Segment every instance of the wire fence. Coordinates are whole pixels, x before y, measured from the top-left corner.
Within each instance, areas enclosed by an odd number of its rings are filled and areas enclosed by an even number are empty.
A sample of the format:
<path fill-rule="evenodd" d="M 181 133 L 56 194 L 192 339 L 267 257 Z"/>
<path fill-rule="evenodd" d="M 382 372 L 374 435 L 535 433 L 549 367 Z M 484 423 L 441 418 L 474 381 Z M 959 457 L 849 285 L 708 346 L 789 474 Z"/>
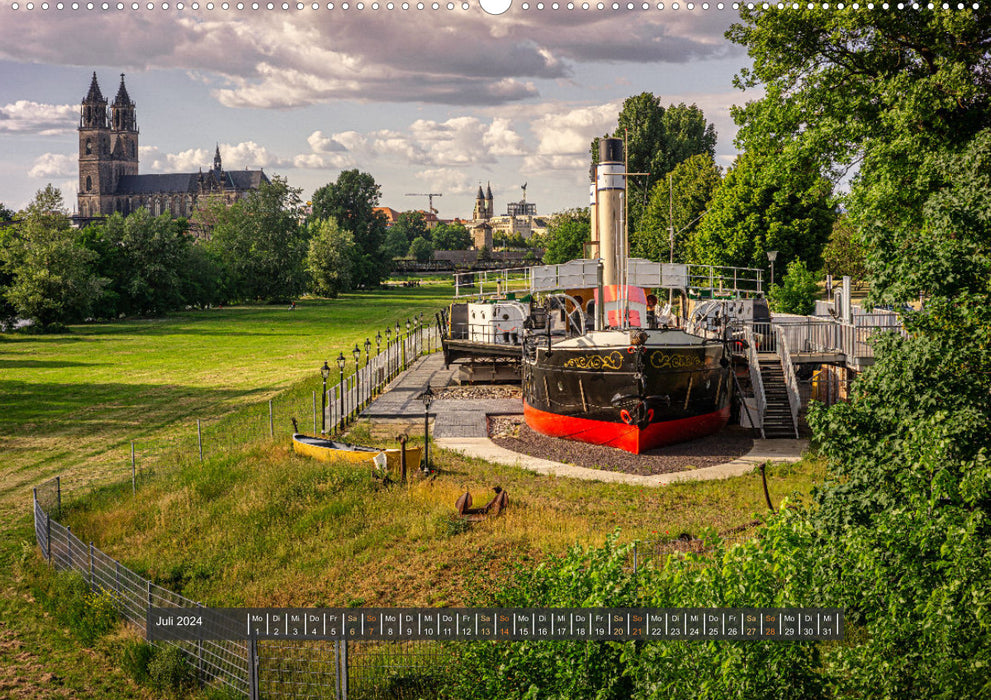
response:
<path fill-rule="evenodd" d="M 132 480 L 132 490 L 136 491 L 142 479 L 157 468 L 173 466 L 188 458 L 203 461 L 217 454 L 228 452 L 259 440 L 288 438 L 294 433 L 293 418 L 301 433 L 341 433 L 358 420 L 363 410 L 400 374 L 422 357 L 441 350 L 441 334 L 431 319 L 418 318 L 407 321 L 405 329 L 399 324 L 358 345 L 345 358 L 343 351 L 331 364 L 321 390 L 287 392 L 217 419 L 198 419 L 187 425 L 181 434 L 155 438 L 138 438 L 118 448 L 114 461 L 124 465 Z M 122 474 L 116 469 L 111 469 L 90 483 L 118 482 Z"/>
<path fill-rule="evenodd" d="M 195 641 L 161 641 L 154 644 L 177 647 L 200 683 L 224 689 L 231 695 L 252 698 L 333 698 L 337 700 L 359 700 L 381 698 L 430 698 L 436 695 L 440 680 L 454 657 L 450 647 L 430 641 L 383 642 L 267 640 L 220 640 L 204 639 Z M 55 571 L 74 571 L 83 577 L 91 591 L 112 596 L 121 617 L 145 634 L 149 608 L 195 608 L 203 605 L 155 584 L 71 532 L 71 528 L 56 521 L 51 514 L 62 511 L 62 479 L 57 477 L 33 489 L 33 509 L 36 544 Z"/>

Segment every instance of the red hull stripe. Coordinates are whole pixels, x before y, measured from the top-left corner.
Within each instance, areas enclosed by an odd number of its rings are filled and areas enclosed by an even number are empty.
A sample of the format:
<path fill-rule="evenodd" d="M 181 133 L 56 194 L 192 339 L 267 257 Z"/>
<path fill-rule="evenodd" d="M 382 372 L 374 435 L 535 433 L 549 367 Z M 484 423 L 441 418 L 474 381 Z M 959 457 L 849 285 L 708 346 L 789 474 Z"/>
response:
<path fill-rule="evenodd" d="M 629 425 L 555 414 L 535 409 L 524 402 L 524 416 L 527 423 L 533 430 L 544 435 L 568 439 L 617 448 L 636 454 L 653 448 L 685 441 L 709 435 L 722 429 L 728 421 L 730 412 L 729 406 L 714 412 L 693 417 L 650 424 L 643 429 Z"/>

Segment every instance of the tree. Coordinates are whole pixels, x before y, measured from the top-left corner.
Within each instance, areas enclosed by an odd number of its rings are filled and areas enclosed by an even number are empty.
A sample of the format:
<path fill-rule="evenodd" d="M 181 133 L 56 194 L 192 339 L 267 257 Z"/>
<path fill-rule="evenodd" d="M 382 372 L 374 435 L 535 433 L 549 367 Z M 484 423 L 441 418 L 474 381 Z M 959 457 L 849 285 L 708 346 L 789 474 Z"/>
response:
<path fill-rule="evenodd" d="M 354 268 L 353 259 L 358 253 L 352 234 L 340 228 L 334 218 L 324 220 L 314 220 L 309 223 L 308 228 L 310 241 L 306 264 L 306 269 L 310 276 L 314 293 L 332 298 L 343 292 L 350 291 L 353 287 L 352 272 Z"/>
<path fill-rule="evenodd" d="M 99 272 L 109 280 L 104 290 L 103 312 L 113 309 L 110 318 L 122 314 L 158 315 L 183 306 L 183 276 L 188 271 L 190 240 L 182 231 L 178 221 L 166 214 L 153 218 L 146 208 L 141 208 L 126 217 L 116 212 L 100 225 L 88 227 L 86 231 L 87 246 L 99 255 L 95 263 Z"/>
<path fill-rule="evenodd" d="M 588 208 L 560 212 L 553 217 L 546 236 L 546 248 L 543 258 L 545 264 L 557 264 L 585 257 L 585 251 L 584 244 L 590 241 L 591 226 Z"/>
<path fill-rule="evenodd" d="M 631 236 L 631 249 L 635 255 L 657 261 L 669 261 L 671 257 L 670 228 L 672 219 L 670 215 L 673 208 L 674 244 L 674 262 L 685 262 L 687 258 L 687 243 L 699 225 L 704 214 L 721 182 L 721 171 L 709 154 L 697 154 L 679 163 L 666 177 L 659 180 L 653 188 L 640 230 Z"/>
<path fill-rule="evenodd" d="M 854 280 L 863 280 L 866 273 L 865 260 L 866 252 L 848 216 L 843 215 L 835 222 L 829 241 L 823 251 L 824 272 L 837 277 L 849 276 Z"/>
<path fill-rule="evenodd" d="M 746 46 L 754 65 L 737 77 L 739 87 L 760 87 L 766 95 L 733 112 L 740 129 L 737 142 L 748 148 L 781 153 L 783 163 L 804 160 L 835 181 L 856 165 L 848 204 L 851 220 L 866 248 L 872 300 L 898 302 L 928 291 L 906 285 L 905 253 L 929 245 L 919 240 L 925 202 L 942 184 L 936 176 L 935 158 L 966 143 L 991 121 L 991 84 L 988 80 L 988 46 L 991 42 L 991 7 L 982 5 L 958 11 L 925 10 L 910 13 L 864 12 L 740 10 L 745 23 L 733 26 L 727 36 Z"/>
<path fill-rule="evenodd" d="M 400 213 L 395 224 L 389 230 L 390 232 L 395 231 L 401 232 L 405 237 L 408 244 L 412 243 L 416 238 L 420 237 L 430 240 L 431 236 L 423 212 L 412 210 Z"/>
<path fill-rule="evenodd" d="M 336 182 L 326 185 L 315 192 L 312 199 L 314 217 L 324 219 L 333 217 L 341 228 L 351 232 L 360 253 L 355 259 L 355 268 L 352 273 L 354 284 L 358 287 L 377 286 L 388 272 L 387 267 L 380 265 L 379 254 L 386 235 L 385 218 L 373 210 L 378 204 L 381 192 L 372 175 L 354 169 L 341 172 Z"/>
<path fill-rule="evenodd" d="M 666 109 L 660 105 L 660 98 L 647 92 L 626 99 L 618 118 L 618 125 L 612 137 L 627 139 L 627 168 L 634 173 L 649 173 L 649 175 L 627 178 L 627 192 L 631 232 L 639 232 L 643 225 L 643 214 L 651 189 L 680 162 L 694 155 L 707 154 L 714 157 L 716 138 L 714 126 L 707 123 L 701 110 L 695 105 L 671 105 Z M 598 162 L 598 137 L 591 144 L 593 166 Z"/>
<path fill-rule="evenodd" d="M 4 296 L 22 318 L 30 319 L 43 330 L 58 330 L 68 323 L 85 319 L 105 282 L 92 273 L 89 267 L 95 256 L 80 243 L 78 233 L 71 229 L 60 191 L 49 184 L 37 193 L 25 212 L 23 219 L 0 252 L 5 269 L 13 278 Z"/>
<path fill-rule="evenodd" d="M 770 269 L 766 251 L 779 250 L 779 263 L 801 258 L 809 269 L 821 269 L 821 252 L 829 237 L 836 210 L 831 194 L 831 184 L 814 171 L 799 166 L 789 167 L 775 162 L 777 157 L 760 155 L 748 152 L 740 155 L 715 193 L 706 213 L 688 245 L 689 262 L 704 264 Z"/>
<path fill-rule="evenodd" d="M 467 250 L 471 248 L 473 242 L 470 233 L 464 225 L 459 223 L 441 224 L 434 228 L 431 239 L 436 250 Z"/>
<path fill-rule="evenodd" d="M 433 246 L 430 241 L 423 237 L 419 237 L 414 240 L 410 246 L 408 255 L 418 262 L 427 262 L 432 259 L 434 250 Z"/>
<path fill-rule="evenodd" d="M 2 251 L 8 246 L 8 241 L 14 234 L 13 226 L 0 226 L 0 332 L 8 330 L 16 323 L 16 308 L 7 300 L 6 292 L 13 280 L 12 274 L 8 272 L 2 262 Z M 0 222 L 14 222 L 15 213 L 0 202 Z"/>
<path fill-rule="evenodd" d="M 210 202 L 208 216 L 215 221 L 209 246 L 217 258 L 225 261 L 223 290 L 228 299 L 256 299 L 274 302 L 286 302 L 305 290 L 305 273 L 303 265 L 307 250 L 306 230 L 300 225 L 301 211 L 300 189 L 290 188 L 284 179 L 276 177 L 229 207 L 218 201 Z"/>
<path fill-rule="evenodd" d="M 381 250 L 383 256 L 389 260 L 404 257 L 408 251 L 410 244 L 404 231 L 393 226 L 387 231 Z"/>
<path fill-rule="evenodd" d="M 804 315 L 810 315 L 814 310 L 819 288 L 816 274 L 806 268 L 805 263 L 800 260 L 794 260 L 787 265 L 787 270 L 780 286 L 776 284 L 771 287 L 768 296 L 773 310 L 777 312 Z"/>

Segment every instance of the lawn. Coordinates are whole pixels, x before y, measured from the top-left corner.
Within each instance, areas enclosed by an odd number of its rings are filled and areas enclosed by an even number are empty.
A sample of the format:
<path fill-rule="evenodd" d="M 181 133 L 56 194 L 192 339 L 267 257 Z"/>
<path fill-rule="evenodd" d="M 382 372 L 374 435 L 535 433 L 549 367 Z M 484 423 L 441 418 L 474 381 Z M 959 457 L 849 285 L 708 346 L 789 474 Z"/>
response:
<path fill-rule="evenodd" d="M 753 519 L 765 510 L 759 475 L 651 489 L 551 478 L 441 452 L 437 477 L 382 489 L 365 468 L 315 463 L 293 455 L 284 435 L 289 414 L 308 419 L 321 364 L 371 337 L 378 331 L 423 310 L 427 318 L 451 299 L 450 286 L 434 285 L 349 295 L 335 300 L 302 300 L 292 312 L 283 307 L 239 307 L 188 312 L 161 319 L 78 326 L 58 336 L 10 335 L 0 339 L 0 446 L 5 454 L 0 489 L 4 537 L 0 546 L 1 659 L 13 686 L 0 679 L 0 695 L 12 688 L 34 697 L 52 672 L 79 697 L 145 697 L 149 691 L 130 682 L 102 656 L 88 653 L 34 603 L 45 587 L 45 575 L 33 549 L 29 514 L 30 486 L 62 474 L 67 507 L 63 518 L 78 535 L 159 584 L 209 605 L 375 606 L 472 604 L 514 564 L 528 565 L 577 543 L 596 544 L 619 528 L 621 541 L 659 542 L 687 533 L 731 532 L 734 538 L 751 536 Z M 503 517 L 465 529 L 452 519 L 455 499 L 467 488 L 483 503 L 496 483 L 508 491 L 511 505 Z M 769 470 L 771 496 L 777 502 L 794 491 L 806 492 L 821 475 L 821 464 L 810 461 Z M 201 464 L 195 451 L 196 419 L 205 422 L 206 459 Z M 275 440 L 268 438 L 268 400 L 274 398 L 280 423 Z M 137 444 L 138 488 L 132 495 L 130 445 Z M 223 440 L 236 432 L 252 439 Z"/>

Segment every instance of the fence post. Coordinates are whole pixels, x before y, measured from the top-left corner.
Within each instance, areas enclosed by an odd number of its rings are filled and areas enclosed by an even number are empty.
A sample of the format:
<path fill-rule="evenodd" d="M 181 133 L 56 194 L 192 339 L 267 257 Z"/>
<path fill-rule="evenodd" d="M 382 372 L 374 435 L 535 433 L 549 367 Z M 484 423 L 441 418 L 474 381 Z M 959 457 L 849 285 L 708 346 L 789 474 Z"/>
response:
<path fill-rule="evenodd" d="M 51 517 L 46 511 L 46 558 L 51 566 Z"/>
<path fill-rule="evenodd" d="M 33 508 L 32 508 L 34 527 L 34 531 L 36 543 L 38 539 L 38 514 L 37 491 L 37 487 L 33 487 Z"/>
<path fill-rule="evenodd" d="M 259 700 L 257 640 L 256 634 L 253 630 L 249 637 L 248 654 L 248 674 L 249 696 L 250 700 Z"/>
<path fill-rule="evenodd" d="M 201 423 L 200 419 L 197 419 L 197 432 L 198 442 L 199 458 L 200 462 L 203 462 L 203 447 L 202 438 Z"/>
<path fill-rule="evenodd" d="M 89 587 L 90 591 L 94 591 L 94 585 L 93 581 L 94 575 L 93 552 L 93 544 L 91 541 L 89 544 Z"/>
<path fill-rule="evenodd" d="M 114 559 L 115 565 L 115 592 L 119 600 L 121 596 L 120 575 L 120 562 Z M 123 601 L 120 602 L 123 603 Z"/>
<path fill-rule="evenodd" d="M 57 498 L 57 517 L 61 518 L 62 515 L 61 510 L 62 505 L 61 492 L 60 476 L 56 476 Z"/>
<path fill-rule="evenodd" d="M 348 666 L 348 643 L 346 639 L 341 640 L 341 659 L 342 671 L 341 678 L 342 700 L 348 700 L 349 671 Z"/>
<path fill-rule="evenodd" d="M 71 526 L 65 526 L 65 532 L 66 554 L 68 562 L 68 569 L 71 571 L 73 568 L 73 560 L 71 548 Z"/>
<path fill-rule="evenodd" d="M 145 613 L 147 616 L 147 612 L 152 606 L 152 583 L 150 580 L 146 580 L 146 608 Z"/>
<path fill-rule="evenodd" d="M 274 422 L 273 405 L 273 401 L 270 399 L 268 403 L 269 405 L 269 416 L 270 438 L 274 438 Z"/>
<path fill-rule="evenodd" d="M 131 441 L 131 453 L 132 475 L 132 495 L 136 495 L 136 466 L 135 449 L 135 445 L 134 441 Z"/>
<path fill-rule="evenodd" d="M 335 700 L 341 700 L 341 675 L 340 652 L 341 640 L 335 640 L 333 644 L 334 654 L 335 682 Z"/>

